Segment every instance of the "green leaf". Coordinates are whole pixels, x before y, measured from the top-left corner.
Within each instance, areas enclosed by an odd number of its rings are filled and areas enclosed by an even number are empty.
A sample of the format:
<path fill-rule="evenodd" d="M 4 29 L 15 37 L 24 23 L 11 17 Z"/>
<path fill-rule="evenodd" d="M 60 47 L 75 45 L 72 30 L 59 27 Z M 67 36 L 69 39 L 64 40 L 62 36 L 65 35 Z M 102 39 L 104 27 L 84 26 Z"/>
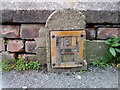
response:
<path fill-rule="evenodd" d="M 115 47 L 120 46 L 120 44 L 116 43 L 111 45 L 113 47 Z"/>
<path fill-rule="evenodd" d="M 115 48 L 115 50 L 119 53 L 120 53 L 120 49 Z"/>
<path fill-rule="evenodd" d="M 92 62 L 92 66 L 93 64 L 94 66 L 98 64 L 96 62 Z"/>
<path fill-rule="evenodd" d="M 111 44 L 109 40 L 105 41 L 106 44 L 110 45 Z"/>
<path fill-rule="evenodd" d="M 110 48 L 109 50 L 111 54 L 115 57 L 116 55 L 115 49 L 111 47 Z"/>

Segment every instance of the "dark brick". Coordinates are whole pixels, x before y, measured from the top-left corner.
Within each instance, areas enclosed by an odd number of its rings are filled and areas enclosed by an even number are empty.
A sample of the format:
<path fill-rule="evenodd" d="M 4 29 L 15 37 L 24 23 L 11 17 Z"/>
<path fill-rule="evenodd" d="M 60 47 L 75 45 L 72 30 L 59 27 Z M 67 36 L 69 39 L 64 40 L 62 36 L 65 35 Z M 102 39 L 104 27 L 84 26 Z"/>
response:
<path fill-rule="evenodd" d="M 92 40 L 94 40 L 96 36 L 96 33 L 95 28 L 86 28 L 86 38 Z"/>
<path fill-rule="evenodd" d="M 118 28 L 98 28 L 97 37 L 97 39 L 107 39 L 113 37 L 118 37 Z"/>
<path fill-rule="evenodd" d="M 24 44 L 22 40 L 8 40 L 7 51 L 12 52 L 20 52 L 24 51 L 23 48 L 24 48 Z"/>
<path fill-rule="evenodd" d="M 1 28 L 0 29 L 3 29 L 1 30 L 0 30 L 3 38 L 19 38 L 20 34 L 19 36 L 19 31 L 20 27 L 16 25 L 1 25 L 0 27 L 3 27 Z"/>
<path fill-rule="evenodd" d="M 41 27 L 44 27 L 44 24 L 22 24 L 21 26 L 20 33 L 20 37 L 23 39 L 33 39 L 38 37 L 39 35 L 39 31 Z"/>
<path fill-rule="evenodd" d="M 25 46 L 25 51 L 31 53 L 36 53 L 35 50 L 36 45 L 35 41 L 26 41 Z"/>

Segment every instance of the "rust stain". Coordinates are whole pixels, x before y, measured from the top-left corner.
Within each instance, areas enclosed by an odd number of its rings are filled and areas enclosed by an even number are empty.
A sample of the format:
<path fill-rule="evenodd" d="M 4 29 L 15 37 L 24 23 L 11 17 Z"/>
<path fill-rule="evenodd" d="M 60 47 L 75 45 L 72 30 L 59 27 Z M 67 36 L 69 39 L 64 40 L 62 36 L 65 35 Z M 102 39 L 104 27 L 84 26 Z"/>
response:
<path fill-rule="evenodd" d="M 85 31 L 52 31 L 51 33 L 51 50 L 52 64 L 55 63 L 56 63 L 56 58 L 57 60 L 56 55 L 57 57 L 57 53 L 56 49 L 57 51 L 56 42 L 56 35 L 58 37 L 62 37 L 71 36 L 72 37 L 72 41 L 71 44 L 72 42 L 71 46 L 63 46 L 59 48 L 61 49 L 65 49 L 70 48 L 71 49 L 75 48 L 76 44 L 76 41 L 78 43 L 79 47 L 78 58 L 78 62 L 82 62 L 83 56 L 84 41 L 83 37 L 81 37 L 81 35 L 85 35 Z M 59 68 L 72 67 L 78 67 L 82 66 L 79 64 L 75 64 L 75 62 L 62 62 L 58 65 L 59 64 L 54 64 L 56 65 L 51 67 L 55 68 Z M 67 52 L 64 52 L 64 54 L 67 54 Z M 55 35 L 54 39 L 52 36 Z M 70 53 L 72 53 L 71 51 Z"/>

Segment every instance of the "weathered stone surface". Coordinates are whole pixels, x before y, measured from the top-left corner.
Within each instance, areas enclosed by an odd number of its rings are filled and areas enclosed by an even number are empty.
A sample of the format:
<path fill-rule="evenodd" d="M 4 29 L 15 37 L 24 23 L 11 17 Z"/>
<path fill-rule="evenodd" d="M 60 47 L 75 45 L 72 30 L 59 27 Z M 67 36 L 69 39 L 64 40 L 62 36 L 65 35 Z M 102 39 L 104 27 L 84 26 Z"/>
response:
<path fill-rule="evenodd" d="M 0 25 L 0 38 L 2 38 L 2 25 Z"/>
<path fill-rule="evenodd" d="M 106 60 L 106 52 L 108 48 L 107 44 L 106 46 L 104 39 L 103 41 L 98 40 L 94 40 L 92 41 L 86 41 L 85 49 L 86 59 L 89 65 L 92 61 L 98 60 L 97 59 L 100 57 L 104 57 L 104 60 Z"/>
<path fill-rule="evenodd" d="M 88 28 L 84 29 L 86 30 L 86 37 L 87 39 L 94 40 L 96 36 L 96 33 L 95 28 Z"/>
<path fill-rule="evenodd" d="M 2 23 L 45 23 L 47 19 L 50 15 L 50 14 L 54 12 L 54 10 L 14 10 L 16 11 L 10 10 L 2 10 L 4 11 L 0 11 L 1 14 L 2 12 Z M 107 24 L 111 23 L 116 24 L 120 23 L 119 20 L 120 18 L 117 16 L 119 16 L 119 12 L 117 11 L 106 11 L 102 10 L 104 11 L 94 10 L 79 10 L 85 15 L 86 19 L 86 23 L 109 23 Z"/>
<path fill-rule="evenodd" d="M 118 22 L 120 25 L 120 6 L 119 8 L 120 4 L 120 0 L 118 3 Z"/>
<path fill-rule="evenodd" d="M 19 57 L 20 57 L 24 59 L 24 60 L 37 61 L 37 56 L 34 54 L 19 54 L 18 58 Z"/>
<path fill-rule="evenodd" d="M 118 37 L 118 28 L 98 28 L 97 35 L 97 39 L 105 39 L 113 37 Z"/>
<path fill-rule="evenodd" d="M 0 22 L 1 23 L 12 23 L 13 21 L 13 17 L 17 16 L 15 15 L 16 13 L 16 11 L 12 10 L 2 10 L 4 11 L 0 11 L 1 14 L 2 12 L 2 22 Z"/>
<path fill-rule="evenodd" d="M 4 47 L 3 38 L 0 38 L 0 52 L 4 50 Z"/>
<path fill-rule="evenodd" d="M 1 30 L 0 30 L 3 38 L 19 38 L 20 37 L 19 34 L 20 29 L 19 31 L 20 27 L 17 25 L 0 25 L 0 27 L 3 27 L 1 28 L 0 29 L 3 29 Z"/>
<path fill-rule="evenodd" d="M 118 24 L 118 11 L 100 11 L 92 10 L 88 10 L 86 11 L 80 11 L 85 15 L 86 19 L 86 23 L 101 23 L 99 24 L 104 23 L 102 24 L 107 23 L 110 24 L 108 23 Z"/>
<path fill-rule="evenodd" d="M 76 0 L 71 1 L 71 2 L 65 0 L 62 2 L 29 2 L 2 2 L 2 7 L 1 7 L 3 11 L 2 12 L 2 16 L 3 20 L 1 21 L 6 22 L 29 23 L 45 23 L 50 14 L 55 10 L 59 10 L 65 8 L 72 8 L 80 10 L 86 13 L 83 14 L 86 16 L 86 22 L 89 23 L 116 23 L 120 22 L 120 20 L 118 20 L 118 13 L 120 4 L 119 0 L 115 1 L 111 0 L 107 1 L 109 0 L 102 1 L 104 0 L 94 0 L 90 1 L 86 0 L 82 1 Z"/>
<path fill-rule="evenodd" d="M 1 14 L 2 12 L 2 23 L 45 23 L 50 14 L 54 11 L 52 10 L 8 10 L 10 9 L 6 10 L 0 11 Z"/>
<path fill-rule="evenodd" d="M 14 1 L 9 2 L 9 0 L 6 0 L 6 2 L 2 2 L 2 7 L 0 7 L 4 10 L 9 10 L 7 9 L 14 10 L 56 10 L 66 8 L 74 8 L 82 10 L 107 10 L 105 11 L 110 10 L 118 10 L 118 4 L 119 0 L 103 0 L 105 1 L 101 0 L 89 0 L 91 1 L 86 0 L 82 1 L 84 0 L 74 0 L 70 1 L 62 0 L 61 2 L 58 0 L 54 0 L 42 1 L 44 2 L 40 1 L 30 1 L 24 0 L 24 2 L 17 2 L 17 0 L 12 0 Z"/>
<path fill-rule="evenodd" d="M 26 41 L 25 46 L 25 51 L 29 53 L 36 53 L 35 50 L 36 45 L 35 41 Z"/>
<path fill-rule="evenodd" d="M 33 39 L 38 37 L 39 33 L 39 29 L 45 25 L 43 24 L 22 24 L 21 26 L 20 37 L 23 39 Z"/>
<path fill-rule="evenodd" d="M 64 9 L 62 10 L 58 10 L 52 13 L 48 19 L 45 26 L 48 30 L 47 31 L 46 37 L 47 36 L 46 42 L 46 46 L 47 60 L 47 67 L 48 71 L 53 72 L 69 71 L 70 71 L 86 70 L 87 68 L 87 63 L 84 62 L 85 60 L 83 55 L 83 59 L 82 57 L 83 61 L 83 65 L 82 63 L 80 67 L 73 68 L 70 68 L 70 67 L 66 69 L 67 68 L 52 68 L 51 63 L 52 65 L 52 60 L 51 60 L 53 56 L 55 55 L 51 56 L 51 49 L 50 32 L 53 31 L 59 31 L 59 32 L 63 30 L 67 31 L 74 30 L 84 30 L 85 28 L 85 20 L 84 22 L 85 18 L 84 15 L 80 12 L 78 11 L 80 10 L 68 9 Z M 85 37 L 83 40 L 84 42 Z"/>
<path fill-rule="evenodd" d="M 118 37 L 120 37 L 120 27 L 118 30 Z"/>
<path fill-rule="evenodd" d="M 15 18 L 14 16 L 13 18 L 13 22 L 17 22 L 22 23 L 26 22 L 31 23 L 46 23 L 44 22 L 48 19 L 46 18 L 54 11 L 49 10 L 51 11 L 47 10 L 39 10 L 41 11 L 37 10 L 21 10 L 17 11 Z"/>
<path fill-rule="evenodd" d="M 37 60 L 40 61 L 40 62 L 42 65 L 47 64 L 46 49 L 47 48 L 36 48 Z"/>
<path fill-rule="evenodd" d="M 7 52 L 3 52 L 1 53 L 2 55 L 2 60 L 6 60 L 10 62 L 12 62 L 12 59 L 14 59 L 15 54 L 11 54 Z"/>
<path fill-rule="evenodd" d="M 46 47 L 46 38 L 47 28 L 43 27 L 41 28 L 40 28 L 39 32 L 39 36 L 40 37 L 36 38 L 35 42 L 36 42 L 37 47 Z"/>
<path fill-rule="evenodd" d="M 49 29 L 50 30 L 63 30 L 78 29 L 84 29 L 85 27 L 85 23 L 84 19 L 85 21 L 85 16 L 80 12 L 78 10 L 70 9 L 65 9 L 61 10 L 58 10 L 52 13 L 48 18 L 46 22 L 46 23 L 45 27 Z"/>
<path fill-rule="evenodd" d="M 24 48 L 24 44 L 22 40 L 8 40 L 7 51 L 12 52 L 21 52 L 25 50 L 22 48 Z"/>

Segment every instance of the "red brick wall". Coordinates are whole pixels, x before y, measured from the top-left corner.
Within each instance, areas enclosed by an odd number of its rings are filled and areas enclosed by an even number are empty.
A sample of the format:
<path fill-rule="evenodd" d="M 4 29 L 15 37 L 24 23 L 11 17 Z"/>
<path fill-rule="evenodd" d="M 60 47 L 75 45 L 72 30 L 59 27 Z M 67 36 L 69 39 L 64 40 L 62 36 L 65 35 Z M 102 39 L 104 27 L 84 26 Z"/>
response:
<path fill-rule="evenodd" d="M 35 52 L 35 48 L 36 46 L 35 41 L 34 39 L 38 37 L 40 27 L 44 27 L 45 24 L 22 24 L 20 25 L 0 25 L 0 36 L 2 36 L 2 38 L 0 38 L 0 52 L 4 52 L 3 59 L 7 57 L 8 59 L 12 57 L 12 58 L 17 57 L 19 56 L 24 58 L 27 59 L 31 59 L 35 60 L 36 59 Z M 94 28 L 95 26 L 91 27 L 87 27 L 86 30 L 86 38 L 92 40 L 100 39 L 98 40 L 104 40 L 111 37 L 116 37 L 120 36 L 120 29 L 117 27 L 100 27 Z"/>
<path fill-rule="evenodd" d="M 34 39 L 38 37 L 39 33 L 39 29 L 42 27 L 44 27 L 44 24 L 22 24 L 20 25 L 0 25 L 0 34 L 2 37 L 0 39 L 0 54 L 2 51 L 3 55 L 3 59 L 9 59 L 17 57 L 15 56 L 20 57 L 22 57 L 26 59 L 31 59 L 35 60 L 36 59 L 35 54 L 35 48 L 36 46 L 35 41 Z"/>

